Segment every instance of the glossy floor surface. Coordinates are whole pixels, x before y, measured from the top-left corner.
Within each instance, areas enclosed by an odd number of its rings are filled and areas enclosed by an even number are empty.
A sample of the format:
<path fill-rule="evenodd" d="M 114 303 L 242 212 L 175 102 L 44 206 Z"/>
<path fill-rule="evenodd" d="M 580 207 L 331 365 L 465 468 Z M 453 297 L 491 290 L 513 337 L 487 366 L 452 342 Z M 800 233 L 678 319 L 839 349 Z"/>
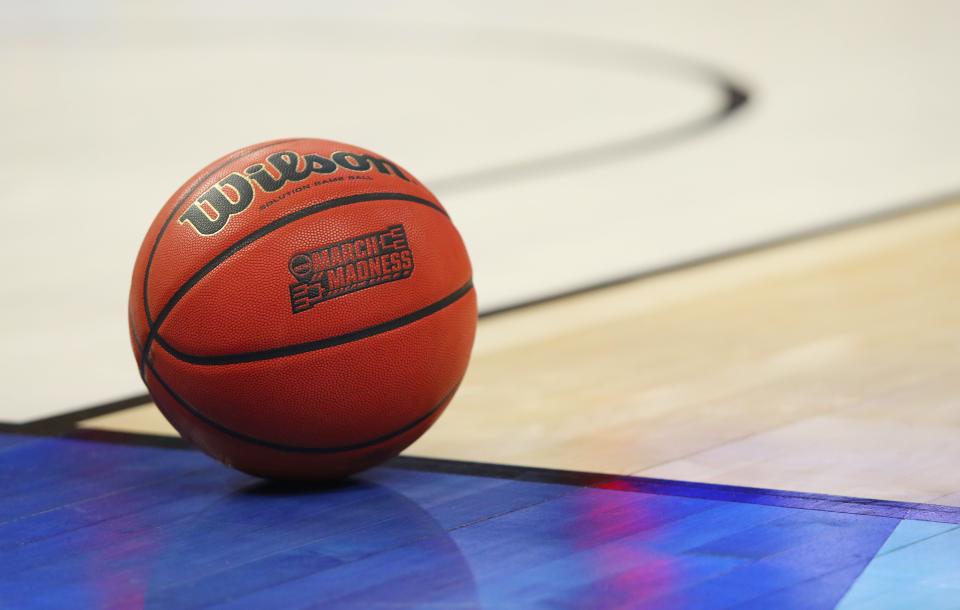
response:
<path fill-rule="evenodd" d="M 934 1 L 681 2 L 500 0 L 468 4 L 426 0 L 338 3 L 301 0 L 138 3 L 35 0 L 0 11 L 0 121 L 4 219 L 0 227 L 0 430 L 0 519 L 0 610 L 43 608 L 243 608 L 398 609 L 867 608 L 960 609 L 960 237 L 959 4 Z M 269 485 L 231 471 L 180 444 L 145 394 L 128 347 L 126 299 L 134 253 L 155 210 L 185 178 L 222 152 L 286 135 L 331 138 L 367 146 L 404 164 L 439 196 L 462 231 L 472 256 L 483 317 L 471 368 L 445 417 L 402 457 L 337 488 L 307 490 Z"/>
<path fill-rule="evenodd" d="M 450 408 L 431 430 L 406 451 L 408 455 L 781 489 L 900 501 L 960 505 L 960 317 L 960 199 L 931 208 L 852 229 L 481 319 L 471 367 Z M 152 403 L 83 420 L 84 427 L 167 435 L 176 434 Z"/>
<path fill-rule="evenodd" d="M 509 468 L 485 468 L 459 463 L 402 458 L 337 487 L 322 489 L 291 488 L 261 482 L 222 467 L 195 451 L 79 439 L 0 434 L 0 607 L 5 608 L 442 608 L 486 609 L 631 608 L 862 608 L 895 607 L 954 608 L 960 596 L 956 547 L 960 542 L 960 510 L 665 481 Z"/>

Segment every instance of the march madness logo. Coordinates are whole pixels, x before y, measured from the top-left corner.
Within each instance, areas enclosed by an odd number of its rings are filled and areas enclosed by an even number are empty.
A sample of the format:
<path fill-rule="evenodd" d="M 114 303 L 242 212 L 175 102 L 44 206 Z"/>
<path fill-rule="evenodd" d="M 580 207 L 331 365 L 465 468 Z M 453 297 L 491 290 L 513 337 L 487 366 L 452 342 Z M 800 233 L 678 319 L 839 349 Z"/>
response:
<path fill-rule="evenodd" d="M 331 244 L 324 245 L 314 250 L 294 254 L 289 261 L 288 269 L 297 281 L 289 287 L 293 314 L 306 311 L 321 302 L 377 285 L 410 277 L 415 266 L 403 225 L 394 225 L 385 229 Z"/>

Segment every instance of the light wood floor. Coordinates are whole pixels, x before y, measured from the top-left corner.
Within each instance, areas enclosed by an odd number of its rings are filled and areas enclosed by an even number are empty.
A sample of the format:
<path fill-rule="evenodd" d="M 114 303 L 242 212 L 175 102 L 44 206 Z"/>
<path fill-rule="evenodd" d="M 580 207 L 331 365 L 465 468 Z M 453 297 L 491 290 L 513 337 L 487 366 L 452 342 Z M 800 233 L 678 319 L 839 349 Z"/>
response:
<path fill-rule="evenodd" d="M 414 455 L 648 476 L 960 506 L 960 203 L 844 232 L 718 262 L 483 320 L 471 369 L 454 403 L 434 428 L 407 452 Z M 173 434 L 152 405 L 87 421 L 91 427 Z"/>

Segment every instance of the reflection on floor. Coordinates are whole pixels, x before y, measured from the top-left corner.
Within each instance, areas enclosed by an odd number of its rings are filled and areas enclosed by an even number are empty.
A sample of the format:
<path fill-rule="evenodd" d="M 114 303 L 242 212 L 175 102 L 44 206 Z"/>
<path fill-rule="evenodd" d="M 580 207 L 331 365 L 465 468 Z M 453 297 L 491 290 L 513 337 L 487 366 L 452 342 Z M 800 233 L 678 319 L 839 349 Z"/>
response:
<path fill-rule="evenodd" d="M 0 485 L 6 497 L 0 508 L 0 599 L 11 607 L 198 607 L 371 608 L 379 606 L 457 608 L 674 608 L 832 608 L 848 593 L 843 608 L 858 608 L 895 587 L 899 601 L 922 600 L 925 608 L 945 607 L 960 595 L 955 562 L 945 561 L 946 549 L 957 542 L 960 511 L 917 506 L 856 504 L 829 498 L 791 497 L 773 492 L 611 477 L 565 483 L 537 481 L 522 469 L 503 469 L 496 475 L 431 467 L 432 460 L 394 462 L 340 486 L 321 490 L 290 489 L 258 481 L 222 467 L 196 451 L 70 439 L 0 435 Z"/>

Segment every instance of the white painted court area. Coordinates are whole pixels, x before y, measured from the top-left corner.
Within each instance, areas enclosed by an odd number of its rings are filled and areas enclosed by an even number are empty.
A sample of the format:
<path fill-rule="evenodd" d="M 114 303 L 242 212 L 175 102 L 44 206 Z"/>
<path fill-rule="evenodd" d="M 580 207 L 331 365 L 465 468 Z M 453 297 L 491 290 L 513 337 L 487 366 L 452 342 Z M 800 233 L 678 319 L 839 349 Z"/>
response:
<path fill-rule="evenodd" d="M 701 1 L 676 3 L 483 3 L 476 5 L 364 3 L 356 7 L 317 3 L 164 3 L 162 13 L 105 2 L 44 3 L 8 7 L 0 20 L 0 110 L 2 202 L 0 307 L 0 421 L 23 421 L 143 392 L 126 339 L 126 292 L 134 255 L 146 226 L 171 192 L 194 171 L 222 153 L 256 141 L 287 136 L 323 137 L 353 142 L 395 158 L 428 184 L 447 205 L 471 248 L 482 307 L 489 309 L 946 194 L 960 188 L 960 78 L 954 65 L 960 53 L 960 6 L 943 3 L 713 3 Z M 712 78 L 721 73 L 747 88 L 751 101 L 727 121 L 671 139 L 660 138 L 715 113 L 725 99 Z"/>

